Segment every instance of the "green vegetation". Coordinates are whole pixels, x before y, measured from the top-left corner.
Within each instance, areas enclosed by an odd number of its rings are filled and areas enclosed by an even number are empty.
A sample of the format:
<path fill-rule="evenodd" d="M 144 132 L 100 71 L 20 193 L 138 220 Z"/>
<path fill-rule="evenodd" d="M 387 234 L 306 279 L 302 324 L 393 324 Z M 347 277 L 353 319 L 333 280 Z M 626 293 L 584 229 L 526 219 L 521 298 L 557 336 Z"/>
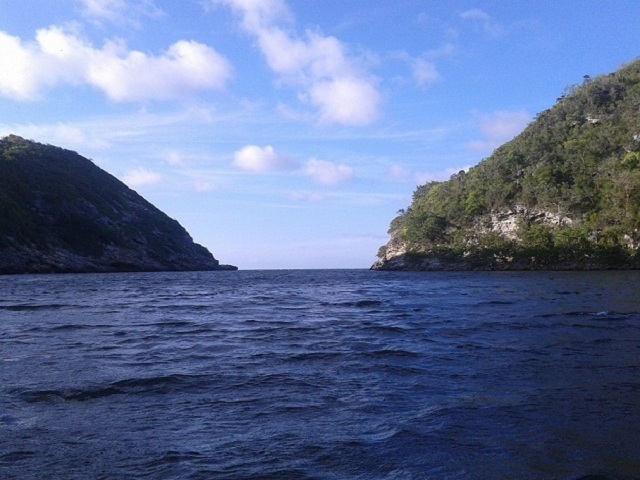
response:
<path fill-rule="evenodd" d="M 0 273 L 17 273 L 27 271 L 97 271 L 128 270 L 193 270 L 218 268 L 218 263 L 205 248 L 193 243 L 192 239 L 180 224 L 166 215 L 121 182 L 75 152 L 26 140 L 14 135 L 0 138 Z"/>
<path fill-rule="evenodd" d="M 499 263 L 510 263 L 521 268 L 540 268 L 563 264 L 566 268 L 635 267 L 640 265 L 638 247 L 640 240 L 640 59 L 608 75 L 592 78 L 585 76 L 583 84 L 569 86 L 552 108 L 541 113 L 519 136 L 495 150 L 492 155 L 467 172 L 460 172 L 444 182 L 431 182 L 415 189 L 411 206 L 399 214 L 391 223 L 392 241 L 404 243 L 409 254 L 420 257 L 446 254 L 476 266 L 492 267 Z M 483 229 L 491 214 L 520 211 L 518 230 L 513 238 Z M 550 222 L 535 215 L 544 212 L 566 221 Z M 379 255 L 384 258 L 387 248 L 380 250 Z"/>

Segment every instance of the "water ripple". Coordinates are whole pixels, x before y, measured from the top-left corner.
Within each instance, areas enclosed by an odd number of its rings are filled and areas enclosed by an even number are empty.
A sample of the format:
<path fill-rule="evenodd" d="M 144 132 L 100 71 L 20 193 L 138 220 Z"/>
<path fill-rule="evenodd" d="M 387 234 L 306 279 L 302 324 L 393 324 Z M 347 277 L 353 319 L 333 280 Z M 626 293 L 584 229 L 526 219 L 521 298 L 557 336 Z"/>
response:
<path fill-rule="evenodd" d="M 633 272 L 570 273 L 405 273 L 354 271 L 278 271 L 270 272 L 222 272 L 8 277 L 3 279 L 0 324 L 0 478 L 93 478 L 419 479 L 480 480 L 500 478 L 537 479 L 633 479 L 640 469 L 638 424 L 640 420 L 640 275 Z"/>

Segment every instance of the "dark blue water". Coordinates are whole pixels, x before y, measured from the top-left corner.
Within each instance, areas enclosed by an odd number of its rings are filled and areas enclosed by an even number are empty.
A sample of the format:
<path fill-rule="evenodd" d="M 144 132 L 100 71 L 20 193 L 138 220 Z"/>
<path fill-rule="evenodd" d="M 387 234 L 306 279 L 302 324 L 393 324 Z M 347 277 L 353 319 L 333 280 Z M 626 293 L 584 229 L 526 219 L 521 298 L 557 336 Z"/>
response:
<path fill-rule="evenodd" d="M 640 478 L 640 273 L 399 273 L 360 271 L 244 271 L 203 273 L 30 276 L 0 276 L 0 478 L 350 479 L 574 479 L 590 475 L 613 479 Z"/>

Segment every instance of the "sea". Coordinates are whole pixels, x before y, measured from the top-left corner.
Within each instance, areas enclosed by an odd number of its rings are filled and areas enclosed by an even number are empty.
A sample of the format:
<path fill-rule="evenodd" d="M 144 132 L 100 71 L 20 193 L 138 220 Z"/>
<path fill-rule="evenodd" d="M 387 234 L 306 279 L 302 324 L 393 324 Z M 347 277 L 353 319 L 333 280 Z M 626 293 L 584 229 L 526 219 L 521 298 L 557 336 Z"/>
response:
<path fill-rule="evenodd" d="M 364 270 L 298 270 L 0 276 L 0 479 L 434 479 L 611 480 L 640 478 L 640 272 L 384 272 Z"/>

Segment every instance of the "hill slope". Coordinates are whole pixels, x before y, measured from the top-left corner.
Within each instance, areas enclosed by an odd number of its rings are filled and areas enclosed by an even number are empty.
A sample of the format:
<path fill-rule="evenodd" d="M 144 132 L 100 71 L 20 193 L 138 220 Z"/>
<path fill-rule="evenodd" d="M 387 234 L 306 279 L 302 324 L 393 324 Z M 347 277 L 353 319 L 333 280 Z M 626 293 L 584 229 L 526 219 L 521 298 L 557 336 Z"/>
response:
<path fill-rule="evenodd" d="M 207 249 L 195 243 L 180 224 L 166 215 L 118 180 L 75 152 L 26 140 L 14 135 L 0 139 L 0 273 L 85 272 L 209 270 L 236 268 L 219 264 Z"/>
<path fill-rule="evenodd" d="M 569 87 L 552 108 L 543 112 L 517 137 L 495 150 L 492 155 L 467 172 L 460 172 L 445 182 L 431 182 L 417 188 L 410 207 L 391 222 L 389 243 L 381 248 L 374 269 L 407 269 L 411 270 L 452 269 L 563 269 L 640 268 L 640 59 L 610 74 L 591 79 L 586 75 L 582 84 Z"/>

